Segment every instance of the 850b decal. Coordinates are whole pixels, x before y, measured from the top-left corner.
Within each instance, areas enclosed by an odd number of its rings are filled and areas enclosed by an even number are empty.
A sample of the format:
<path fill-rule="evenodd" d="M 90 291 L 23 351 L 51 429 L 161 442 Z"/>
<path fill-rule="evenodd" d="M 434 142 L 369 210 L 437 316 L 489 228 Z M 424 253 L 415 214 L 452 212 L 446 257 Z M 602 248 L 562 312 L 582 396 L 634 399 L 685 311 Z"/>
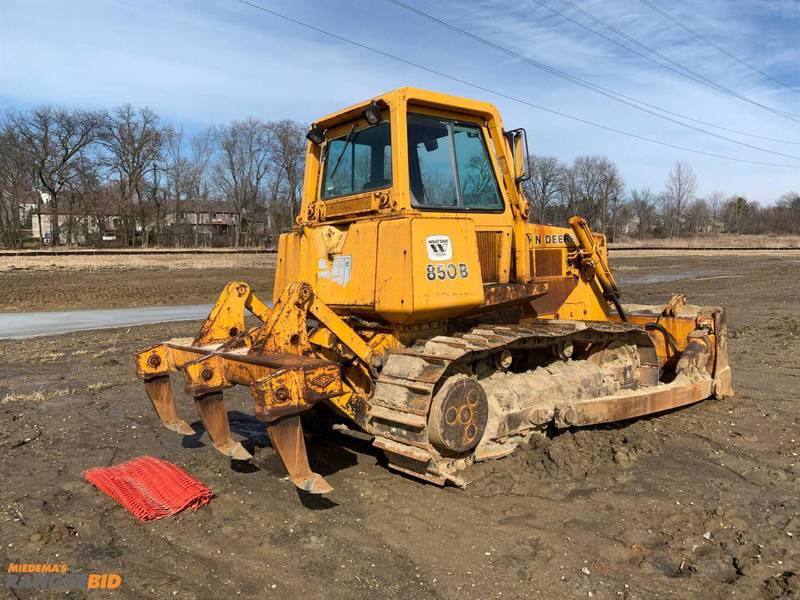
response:
<path fill-rule="evenodd" d="M 427 264 L 426 269 L 426 273 L 427 279 L 431 281 L 461 278 L 464 279 L 468 278 L 469 274 L 467 265 L 464 263 L 440 263 L 436 264 Z"/>

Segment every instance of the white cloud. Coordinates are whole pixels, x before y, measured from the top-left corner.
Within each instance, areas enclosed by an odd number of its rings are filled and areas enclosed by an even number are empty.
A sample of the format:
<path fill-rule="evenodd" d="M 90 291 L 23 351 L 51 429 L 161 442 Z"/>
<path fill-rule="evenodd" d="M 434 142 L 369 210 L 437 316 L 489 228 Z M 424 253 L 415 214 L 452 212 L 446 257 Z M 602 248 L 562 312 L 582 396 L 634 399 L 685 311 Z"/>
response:
<path fill-rule="evenodd" d="M 508 125 L 528 127 L 533 150 L 567 159 L 583 153 L 605 153 L 619 164 L 629 184 L 660 188 L 667 170 L 676 159 L 689 160 L 699 173 L 702 194 L 717 188 L 767 202 L 799 184 L 798 170 L 753 167 L 693 155 L 644 143 L 561 119 L 381 57 L 228 0 L 161 2 L 154 0 L 89 0 L 78 2 L 5 0 L 0 7 L 0 105 L 28 105 L 47 102 L 102 107 L 128 102 L 151 106 L 168 120 L 194 124 L 225 121 L 247 115 L 308 121 L 354 102 L 404 84 L 490 100 L 499 106 Z M 500 91 L 588 119 L 685 146 L 758 160 L 792 162 L 717 140 L 646 115 L 541 72 L 381 0 L 316 3 L 311 0 L 253 0 L 275 10 L 408 59 Z M 777 138 L 800 140 L 800 125 L 679 78 L 550 13 L 533 1 L 442 2 L 407 0 L 419 8 L 523 54 L 625 94 L 708 121 Z M 672 14 L 743 58 L 798 84 L 797 3 L 782 1 L 671 3 L 653 0 Z M 778 88 L 658 16 L 638 1 L 569 0 L 669 56 L 747 96 L 800 114 L 800 95 Z M 593 28 L 598 26 L 558 0 L 541 0 Z M 800 156 L 800 147 L 739 138 L 760 145 Z"/>

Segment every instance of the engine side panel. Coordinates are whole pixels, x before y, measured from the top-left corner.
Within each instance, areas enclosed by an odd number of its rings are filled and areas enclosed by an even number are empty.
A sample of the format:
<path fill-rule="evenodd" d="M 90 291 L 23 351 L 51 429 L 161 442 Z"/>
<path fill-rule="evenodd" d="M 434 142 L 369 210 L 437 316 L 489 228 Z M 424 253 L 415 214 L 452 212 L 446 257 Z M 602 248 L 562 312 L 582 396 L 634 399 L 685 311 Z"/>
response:
<path fill-rule="evenodd" d="M 368 311 L 372 310 L 375 300 L 375 288 L 376 254 L 378 221 L 361 221 L 345 226 L 320 225 L 282 234 L 280 238 L 273 299 L 277 301 L 285 286 L 296 281 L 304 281 L 312 284 L 316 294 L 328 305 L 345 305 Z"/>
<path fill-rule="evenodd" d="M 347 225 L 319 225 L 283 234 L 280 239 L 273 298 L 275 302 L 285 286 L 296 281 L 310 282 L 321 300 L 332 307 L 342 307 L 356 314 L 377 316 L 397 325 L 414 323 L 463 315 L 478 307 L 484 300 L 481 267 L 478 256 L 475 228 L 472 219 L 449 215 L 445 217 L 412 217 L 360 221 Z"/>
<path fill-rule="evenodd" d="M 462 315 L 478 307 L 484 299 L 482 278 L 476 243 L 475 229 L 471 218 L 449 217 L 420 217 L 398 220 L 387 220 L 381 223 L 378 239 L 378 270 L 376 274 L 376 312 L 391 323 L 407 324 Z"/>

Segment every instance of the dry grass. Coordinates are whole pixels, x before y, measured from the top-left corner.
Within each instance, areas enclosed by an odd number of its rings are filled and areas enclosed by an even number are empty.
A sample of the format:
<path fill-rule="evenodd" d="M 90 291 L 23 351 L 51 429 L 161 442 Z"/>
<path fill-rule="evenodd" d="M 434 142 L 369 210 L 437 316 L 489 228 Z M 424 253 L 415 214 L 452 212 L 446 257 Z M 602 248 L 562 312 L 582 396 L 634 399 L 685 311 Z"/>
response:
<path fill-rule="evenodd" d="M 226 269 L 249 268 L 275 268 L 275 254 L 203 254 L 199 255 L 189 254 L 163 255 L 106 255 L 94 256 L 90 255 L 48 256 L 5 256 L 0 253 L 0 272 L 21 271 L 85 271 L 108 270 L 161 270 L 221 268 Z"/>
<path fill-rule="evenodd" d="M 662 239 L 641 239 L 619 238 L 610 248 L 622 247 L 627 248 L 648 247 L 667 248 L 732 248 L 736 249 L 757 248 L 800 248 L 800 236 L 747 235 L 717 234 L 710 234 L 686 238 Z"/>
<path fill-rule="evenodd" d="M 118 352 L 118 348 L 112 346 L 104 349 L 98 352 L 93 354 L 91 357 L 95 359 L 100 358 L 109 354 Z"/>
<path fill-rule="evenodd" d="M 67 396 L 78 391 L 74 389 L 66 388 L 57 390 L 45 390 L 41 389 L 26 393 L 8 393 L 0 400 L 0 404 L 5 404 L 13 402 L 42 402 Z M 86 390 L 92 392 L 98 393 L 104 391 L 113 387 L 113 384 L 101 381 L 87 385 Z"/>
<path fill-rule="evenodd" d="M 98 382 L 87 385 L 87 390 L 93 392 L 101 392 L 108 389 L 112 388 L 114 385 L 106 382 Z"/>
<path fill-rule="evenodd" d="M 654 249 L 612 249 L 611 256 L 612 267 L 616 270 L 620 269 L 617 265 L 613 264 L 614 260 L 620 258 L 640 258 L 677 256 L 675 255 L 698 257 L 751 257 L 756 256 L 760 258 L 777 257 L 785 257 L 787 252 L 797 252 L 793 250 L 762 249 L 755 252 L 747 248 L 719 250 L 710 250 L 701 248 L 677 249 L 666 248 Z M 622 270 L 642 270 L 641 266 L 634 266 Z"/>
<path fill-rule="evenodd" d="M 12 402 L 41 402 L 66 396 L 74 391 L 67 388 L 68 389 L 56 390 L 52 391 L 38 390 L 28 393 L 16 393 L 8 394 L 0 400 L 0 404 L 4 404 Z"/>

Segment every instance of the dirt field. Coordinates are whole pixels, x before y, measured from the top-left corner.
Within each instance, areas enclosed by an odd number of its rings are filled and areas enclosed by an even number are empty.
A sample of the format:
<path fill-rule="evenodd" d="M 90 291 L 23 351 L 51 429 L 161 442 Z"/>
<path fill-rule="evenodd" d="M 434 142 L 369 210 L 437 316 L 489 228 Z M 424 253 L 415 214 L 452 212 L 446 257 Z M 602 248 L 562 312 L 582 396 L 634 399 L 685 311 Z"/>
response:
<path fill-rule="evenodd" d="M 792 235 L 756 235 L 710 234 L 706 233 L 691 237 L 685 237 L 670 239 L 656 238 L 642 239 L 619 237 L 614 244 L 620 247 L 638 247 L 677 248 L 687 247 L 696 248 L 710 248 L 714 247 L 731 248 L 800 248 L 800 236 Z"/>
<path fill-rule="evenodd" d="M 465 490 L 424 485 L 388 471 L 368 443 L 335 433 L 314 437 L 308 445 L 313 464 L 336 489 L 327 499 L 301 496 L 288 481 L 252 414 L 249 397 L 241 392 L 228 394 L 233 428 L 257 454 L 251 466 L 234 465 L 211 448 L 205 435 L 184 439 L 160 427 L 132 370 L 131 352 L 160 339 L 192 333 L 197 324 L 169 324 L 0 343 L 0 562 L 66 562 L 73 571 L 118 572 L 124 579 L 116 597 L 199 598 L 241 597 L 310 598 L 623 598 L 800 598 L 800 412 L 797 395 L 800 349 L 800 255 L 633 256 L 613 258 L 628 302 L 663 302 L 674 291 L 684 291 L 695 304 L 720 304 L 728 308 L 736 397 L 619 425 L 573 431 L 535 441 L 509 458 L 476 465 L 466 472 L 473 483 Z M 118 463 L 146 453 L 174 461 L 213 488 L 216 497 L 202 510 L 142 525 L 79 477 L 85 468 Z M 162 287 L 177 304 L 209 300 L 232 271 L 205 268 L 201 270 L 125 272 L 131 291 L 114 295 L 114 303 L 132 302 L 137 290 L 163 275 Z M 62 290 L 63 276 L 50 279 L 51 292 L 71 306 L 89 296 L 99 306 L 109 305 L 94 298 L 95 273 L 87 273 L 72 290 Z M 31 272 L 13 272 L 0 275 L 2 305 L 19 310 L 16 288 Z M 198 428 L 193 409 L 179 390 L 179 411 Z M 266 272 L 239 267 L 236 276 L 267 282 Z M 207 297 L 185 296 L 186 286 L 200 283 L 208 289 Z M 41 593 L 17 591 L 17 598 L 43 597 Z"/>
<path fill-rule="evenodd" d="M 275 254 L 213 254 L 209 255 L 168 255 L 36 256 L 0 256 L 0 312 L 8 312 L 212 303 L 227 282 L 238 279 L 248 280 L 263 297 L 271 299 Z"/>

